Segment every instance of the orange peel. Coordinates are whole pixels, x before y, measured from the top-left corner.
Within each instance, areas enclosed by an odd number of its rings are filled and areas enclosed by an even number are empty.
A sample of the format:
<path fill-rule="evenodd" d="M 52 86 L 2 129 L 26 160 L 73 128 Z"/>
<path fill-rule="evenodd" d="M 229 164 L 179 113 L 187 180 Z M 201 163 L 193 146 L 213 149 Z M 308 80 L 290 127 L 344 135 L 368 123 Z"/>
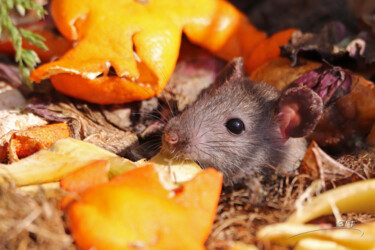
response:
<path fill-rule="evenodd" d="M 208 236 L 214 219 L 221 189 L 222 176 L 218 171 L 211 169 L 204 170 L 191 180 L 183 184 L 179 190 L 165 190 L 159 179 L 158 171 L 151 165 L 144 167 L 137 168 L 129 171 L 107 183 L 87 189 L 79 194 L 79 200 L 70 199 L 62 204 L 67 216 L 71 233 L 80 249 L 89 249 L 93 246 L 97 249 L 133 249 L 132 247 L 138 246 L 149 249 L 204 249 L 204 243 Z M 143 183 L 137 183 L 138 179 Z"/>
<path fill-rule="evenodd" d="M 53 124 L 40 127 L 31 128 L 27 130 L 14 132 L 10 138 L 9 142 L 0 148 L 0 155 L 4 156 L 8 155 L 8 160 L 12 162 L 20 161 L 19 160 L 37 152 L 42 149 L 46 149 L 50 147 L 53 143 L 60 139 L 66 138 L 70 136 L 69 126 L 65 123 L 59 123 L 57 124 Z"/>
<path fill-rule="evenodd" d="M 73 0 L 54 0 L 51 9 L 56 25 L 62 34 L 71 41 L 77 42 L 76 46 L 70 50 L 59 60 L 43 65 L 32 72 L 31 79 L 37 82 L 50 77 L 55 88 L 67 95 L 94 103 L 107 104 L 121 103 L 150 98 L 161 92 L 173 72 L 179 53 L 182 32 L 184 32 L 190 41 L 207 49 L 216 55 L 227 60 L 237 56 L 248 57 L 253 49 L 266 38 L 265 33 L 257 30 L 250 22 L 247 17 L 226 1 L 220 0 L 208 0 L 203 2 L 198 0 L 178 0 L 174 1 L 162 0 L 136 1 L 125 0 L 99 1 L 82 0 L 78 2 Z"/>
<path fill-rule="evenodd" d="M 60 187 L 65 190 L 69 191 L 73 191 L 77 192 L 82 191 L 90 187 L 101 184 L 106 183 L 110 180 L 108 175 L 110 170 L 110 164 L 108 160 L 96 160 L 64 176 L 60 181 Z"/>

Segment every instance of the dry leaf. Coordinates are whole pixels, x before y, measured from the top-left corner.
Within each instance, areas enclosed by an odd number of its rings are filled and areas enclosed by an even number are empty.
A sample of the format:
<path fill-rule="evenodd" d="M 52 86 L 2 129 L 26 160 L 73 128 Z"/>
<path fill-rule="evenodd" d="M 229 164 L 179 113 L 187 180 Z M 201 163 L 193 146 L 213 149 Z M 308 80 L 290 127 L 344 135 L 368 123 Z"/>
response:
<path fill-rule="evenodd" d="M 124 155 L 128 151 L 130 146 L 136 143 L 138 139 L 136 135 L 127 129 L 122 130 L 110 123 L 107 118 L 108 114 L 103 114 L 101 107 L 77 101 L 72 101 L 60 95 L 52 95 L 52 98 L 47 96 L 37 97 L 30 99 L 27 108 L 32 112 L 52 122 L 68 122 L 72 133 L 71 137 L 86 141 L 120 155 Z M 130 108 L 126 108 L 129 112 L 127 113 L 128 117 L 121 116 L 124 119 L 130 119 L 130 113 Z"/>
<path fill-rule="evenodd" d="M 250 79 L 253 81 L 264 82 L 273 86 L 280 90 L 285 88 L 295 80 L 307 73 L 318 68 L 323 64 L 311 61 L 303 61 L 305 64 L 294 67 L 291 67 L 291 61 L 287 58 L 280 57 L 267 62 L 260 66 L 251 73 Z"/>
<path fill-rule="evenodd" d="M 321 149 L 319 147 L 317 143 L 313 141 L 307 150 L 304 158 L 299 169 L 299 174 L 306 174 L 312 177 L 312 179 L 320 179 L 324 182 L 322 183 L 339 180 L 351 177 L 353 174 L 362 179 L 366 179 L 366 178 L 352 170 L 346 167 L 332 158 Z"/>

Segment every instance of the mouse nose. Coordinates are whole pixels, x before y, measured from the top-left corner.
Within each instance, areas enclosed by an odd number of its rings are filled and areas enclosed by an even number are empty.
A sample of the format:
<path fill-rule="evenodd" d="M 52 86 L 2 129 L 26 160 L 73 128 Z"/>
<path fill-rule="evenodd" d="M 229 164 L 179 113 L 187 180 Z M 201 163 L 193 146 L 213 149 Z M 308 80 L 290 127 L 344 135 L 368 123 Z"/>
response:
<path fill-rule="evenodd" d="M 165 141 L 169 144 L 172 145 L 176 144 L 179 140 L 178 135 L 176 133 L 172 132 L 168 133 L 165 133 L 164 136 Z"/>

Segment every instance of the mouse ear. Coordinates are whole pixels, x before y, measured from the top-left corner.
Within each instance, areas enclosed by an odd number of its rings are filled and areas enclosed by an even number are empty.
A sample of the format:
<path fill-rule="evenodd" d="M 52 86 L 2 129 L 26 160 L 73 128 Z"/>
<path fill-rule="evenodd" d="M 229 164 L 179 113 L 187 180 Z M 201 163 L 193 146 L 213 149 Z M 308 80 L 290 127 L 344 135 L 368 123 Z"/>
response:
<path fill-rule="evenodd" d="M 231 60 L 219 73 L 215 80 L 214 86 L 216 88 L 228 82 L 232 82 L 237 79 L 244 77 L 244 67 L 243 58 L 239 57 Z"/>
<path fill-rule="evenodd" d="M 276 113 L 280 128 L 281 133 L 284 138 L 295 137 L 303 137 L 309 135 L 315 128 L 323 113 L 323 102 L 320 96 L 310 88 L 306 87 L 292 87 L 282 92 L 278 101 L 276 109 Z"/>

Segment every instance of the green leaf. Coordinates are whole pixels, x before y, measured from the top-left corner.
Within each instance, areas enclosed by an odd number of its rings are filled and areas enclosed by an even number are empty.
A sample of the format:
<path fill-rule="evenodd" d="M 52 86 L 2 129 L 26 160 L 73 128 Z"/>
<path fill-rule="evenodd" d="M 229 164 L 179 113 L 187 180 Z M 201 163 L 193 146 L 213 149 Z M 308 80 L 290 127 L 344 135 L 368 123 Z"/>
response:
<path fill-rule="evenodd" d="M 35 52 L 36 51 L 31 50 L 27 50 L 23 49 L 22 51 L 23 51 L 22 55 L 22 59 L 28 68 L 33 69 L 34 69 L 35 65 L 41 61 Z"/>
<path fill-rule="evenodd" d="M 25 11 L 25 9 L 22 5 L 18 4 L 17 3 L 16 8 L 18 12 L 21 16 L 25 16 L 26 9 Z"/>
<path fill-rule="evenodd" d="M 23 82 L 32 89 L 32 84 L 29 78 L 30 73 L 40 61 L 39 57 L 34 51 L 30 50 L 26 50 L 22 48 L 22 40 L 25 39 L 29 43 L 39 48 L 47 50 L 48 49 L 44 43 L 45 38 L 28 30 L 18 28 L 12 21 L 10 16 L 12 12 L 17 11 L 21 16 L 25 15 L 27 10 L 35 10 L 39 19 L 42 19 L 47 13 L 45 9 L 40 5 L 35 3 L 34 0 L 0 0 L 0 37 L 4 32 L 9 36 L 15 49 L 15 60 L 19 65 L 19 70 L 23 77 Z"/>
<path fill-rule="evenodd" d="M 13 0 L 6 0 L 5 2 L 8 9 L 13 9 L 14 8 L 14 4 Z"/>
<path fill-rule="evenodd" d="M 20 31 L 24 39 L 28 42 L 36 46 L 41 49 L 47 50 L 48 49 L 46 45 L 44 44 L 45 38 L 42 36 L 38 34 L 32 32 L 28 30 L 22 29 L 20 29 Z"/>
<path fill-rule="evenodd" d="M 30 88 L 31 89 L 33 89 L 33 87 L 32 83 L 29 78 L 30 73 L 30 69 L 27 68 L 22 65 L 24 64 L 19 64 L 19 69 L 21 73 L 23 79 L 22 79 L 24 84 Z"/>

